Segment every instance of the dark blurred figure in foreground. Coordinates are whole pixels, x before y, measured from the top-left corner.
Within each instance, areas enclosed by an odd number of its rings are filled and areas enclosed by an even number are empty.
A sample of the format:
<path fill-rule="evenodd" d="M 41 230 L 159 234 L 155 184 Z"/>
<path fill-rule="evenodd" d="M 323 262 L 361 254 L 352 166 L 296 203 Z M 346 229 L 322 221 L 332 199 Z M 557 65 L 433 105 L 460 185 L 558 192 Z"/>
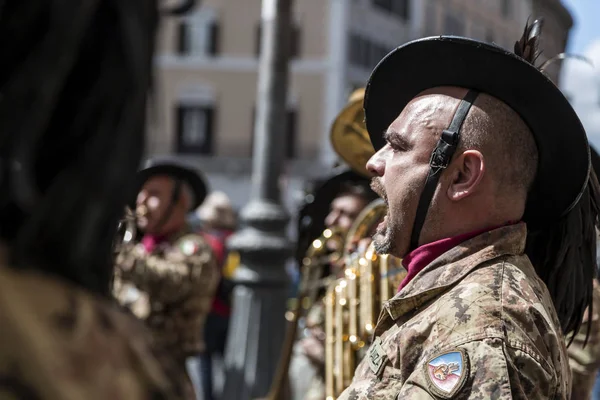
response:
<path fill-rule="evenodd" d="M 141 158 L 155 37 L 159 16 L 157 1 L 147 0 L 36 1 L 24 0 L 0 1 L 0 48 L 2 52 L 0 67 L 0 244 L 0 398 L 69 400 L 118 399 L 178 399 L 181 393 L 170 373 L 172 363 L 152 350 L 147 332 L 136 320 L 122 313 L 110 299 L 114 240 L 128 192 Z"/>

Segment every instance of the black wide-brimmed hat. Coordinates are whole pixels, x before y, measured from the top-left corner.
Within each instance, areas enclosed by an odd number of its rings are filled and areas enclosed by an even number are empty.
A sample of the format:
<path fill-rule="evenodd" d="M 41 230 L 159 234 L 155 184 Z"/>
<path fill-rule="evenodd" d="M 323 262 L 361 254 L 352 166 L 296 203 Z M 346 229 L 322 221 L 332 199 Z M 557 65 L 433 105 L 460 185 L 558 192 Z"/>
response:
<path fill-rule="evenodd" d="M 408 103 L 422 91 L 441 86 L 457 86 L 486 93 L 500 100 L 517 112 L 533 133 L 538 149 L 539 160 L 536 179 L 529 198 L 524 219 L 531 228 L 547 227 L 569 212 L 577 202 L 587 182 L 590 165 L 589 148 L 585 131 L 578 117 L 566 98 L 550 79 L 524 59 L 500 47 L 466 38 L 441 36 L 417 40 L 403 45 L 386 56 L 373 71 L 367 87 L 364 104 L 367 129 L 376 151 L 384 145 L 383 134 Z"/>
<path fill-rule="evenodd" d="M 590 150 L 585 131 L 578 117 L 566 98 L 552 81 L 535 64 L 543 20 L 539 19 L 527 25 L 521 39 L 515 43 L 515 54 L 498 46 L 462 37 L 448 36 L 431 37 L 410 42 L 392 51 L 375 68 L 367 84 L 364 104 L 366 124 L 375 151 L 385 146 L 383 134 L 411 100 L 425 90 L 443 86 L 467 88 L 469 93 L 462 100 L 449 127 L 443 131 L 431 158 L 430 170 L 417 210 L 411 246 L 416 242 L 441 172 L 450 162 L 459 143 L 461 126 L 478 93 L 485 93 L 498 99 L 512 108 L 528 126 L 534 137 L 538 151 L 537 174 L 528 197 L 523 220 L 527 223 L 528 231 L 526 251 L 538 274 L 550 289 L 564 332 L 577 330 L 585 309 L 591 300 L 591 283 L 595 268 L 595 227 L 598 223 L 598 184 L 595 174 L 591 173 Z"/>
<path fill-rule="evenodd" d="M 203 202 L 206 197 L 208 189 L 207 183 L 196 169 L 192 167 L 176 161 L 170 160 L 150 160 L 146 162 L 146 166 L 137 173 L 132 204 L 135 204 L 135 198 L 147 180 L 152 177 L 159 175 L 166 175 L 186 183 L 192 191 L 193 197 L 191 205 L 191 209 L 195 209 Z"/>

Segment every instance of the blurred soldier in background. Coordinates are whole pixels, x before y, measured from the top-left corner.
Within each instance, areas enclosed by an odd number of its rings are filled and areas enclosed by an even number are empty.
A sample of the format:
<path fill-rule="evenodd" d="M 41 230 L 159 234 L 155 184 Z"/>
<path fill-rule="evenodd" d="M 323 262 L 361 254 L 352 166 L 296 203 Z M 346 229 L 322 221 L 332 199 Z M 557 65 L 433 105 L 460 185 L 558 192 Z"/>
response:
<path fill-rule="evenodd" d="M 308 312 L 303 324 L 304 328 L 299 340 L 295 347 L 290 367 L 290 378 L 294 399 L 324 399 L 324 373 L 325 353 L 324 306 L 321 299 L 325 292 L 325 286 L 319 293 L 316 300 Z M 347 171 L 333 177 L 325 183 L 321 189 L 326 193 L 331 185 L 335 185 L 339 191 L 332 200 L 328 202 L 318 191 L 315 195 L 315 205 L 326 206 L 329 202 L 330 211 L 324 219 L 326 229 L 341 232 L 341 238 L 347 233 L 356 218 L 366 205 L 376 198 L 369 186 L 369 180 L 351 171 Z M 336 257 L 328 265 L 324 265 L 321 280 L 330 277 L 338 277 L 343 270 L 344 260 Z M 340 254 L 343 250 L 343 240 L 325 240 L 328 252 Z"/>
<path fill-rule="evenodd" d="M 324 377 L 325 355 L 325 324 L 324 305 L 322 299 L 329 281 L 339 277 L 346 261 L 342 256 L 346 236 L 355 220 L 364 208 L 378 196 L 370 188 L 370 178 L 364 167 L 368 158 L 372 153 L 370 144 L 362 122 L 362 105 L 364 89 L 358 89 L 351 94 L 347 106 L 341 110 L 332 127 L 331 133 L 332 143 L 340 156 L 349 152 L 339 150 L 340 141 L 336 139 L 353 134 L 363 136 L 368 145 L 366 154 L 355 153 L 365 149 L 361 146 L 355 146 L 351 157 L 344 159 L 352 169 L 347 169 L 325 180 L 311 196 L 311 201 L 300 210 L 299 225 L 299 244 L 297 252 L 300 266 L 310 264 L 312 268 L 320 268 L 322 272 L 318 278 L 321 282 L 316 297 L 312 300 L 305 319 L 299 323 L 304 329 L 293 351 L 289 374 L 292 397 L 297 400 L 306 399 L 325 399 Z M 321 251 L 314 248 L 314 239 L 322 243 Z M 301 277 L 313 285 L 312 278 Z M 300 308 L 308 304 L 299 304 Z M 323 251 L 327 256 L 323 257 Z"/>
<path fill-rule="evenodd" d="M 139 315 L 152 331 L 156 345 L 173 356 L 177 364 L 179 380 L 191 390 L 185 364 L 205 351 L 205 343 L 203 335 L 206 318 L 211 308 L 219 277 L 215 258 L 210 247 L 202 236 L 192 232 L 186 221 L 189 210 L 197 207 L 205 198 L 207 189 L 203 180 L 192 168 L 168 162 L 153 162 L 139 173 L 136 185 L 137 199 L 136 204 L 137 226 L 144 234 L 140 243 L 122 247 L 116 262 L 116 272 L 120 281 L 131 284 L 147 296 L 146 315 Z M 116 297 L 120 298 L 119 284 L 115 284 Z M 203 390 L 197 387 L 196 392 Z"/>
<path fill-rule="evenodd" d="M 205 350 L 200 357 L 200 374 L 204 395 L 204 400 L 213 400 L 213 360 L 214 356 L 224 357 L 226 343 L 231 312 L 231 297 L 234 283 L 230 280 L 234 269 L 230 264 L 232 259 L 227 248 L 226 241 L 237 230 L 237 217 L 229 199 L 225 193 L 218 191 L 214 191 L 208 195 L 202 205 L 197 208 L 195 213 L 200 223 L 199 233 L 203 236 L 211 247 L 216 257 L 218 267 L 221 272 L 219 282 L 209 315 L 208 315 L 204 329 L 204 336 L 206 344 Z"/>

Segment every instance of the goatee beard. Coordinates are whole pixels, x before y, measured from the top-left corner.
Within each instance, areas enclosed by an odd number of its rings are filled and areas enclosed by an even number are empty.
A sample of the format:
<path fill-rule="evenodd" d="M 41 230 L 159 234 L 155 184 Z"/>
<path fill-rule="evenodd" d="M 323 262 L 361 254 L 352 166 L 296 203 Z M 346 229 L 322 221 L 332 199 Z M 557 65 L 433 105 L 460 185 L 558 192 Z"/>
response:
<path fill-rule="evenodd" d="M 377 232 L 373 237 L 373 243 L 375 251 L 379 255 L 390 254 L 393 249 L 393 241 L 388 234 L 388 229 L 385 229 L 384 232 Z"/>

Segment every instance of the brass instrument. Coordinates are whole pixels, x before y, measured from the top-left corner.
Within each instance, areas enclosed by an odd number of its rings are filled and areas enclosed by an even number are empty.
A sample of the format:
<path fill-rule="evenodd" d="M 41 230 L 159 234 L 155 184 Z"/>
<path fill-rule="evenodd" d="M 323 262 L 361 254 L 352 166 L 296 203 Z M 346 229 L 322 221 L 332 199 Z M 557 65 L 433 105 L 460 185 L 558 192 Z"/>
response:
<path fill-rule="evenodd" d="M 365 118 L 363 106 L 363 101 L 365 88 L 358 88 L 350 95 L 347 106 L 337 115 L 330 132 L 330 142 L 337 155 L 349 166 L 358 173 L 364 176 L 372 175 L 367 171 L 366 166 L 367 162 L 375 153 L 374 149 L 372 145 L 364 122 Z"/>
<path fill-rule="evenodd" d="M 388 255 L 376 255 L 372 242 L 366 250 L 350 251 L 359 240 L 370 236 L 387 211 L 384 201 L 379 199 L 369 204 L 357 218 L 346 238 L 346 267 L 344 277 L 333 282 L 329 287 L 324 300 L 326 309 L 325 322 L 326 339 L 325 348 L 325 370 L 326 396 L 327 400 L 333 400 L 339 396 L 344 389 L 350 385 L 355 369 L 371 339 L 383 303 L 391 298 L 396 291 L 399 284 L 406 274 L 399 259 Z"/>
<path fill-rule="evenodd" d="M 132 284 L 122 279 L 122 271 L 115 265 L 110 289 L 113 295 L 120 305 L 130 309 L 135 316 L 142 319 L 146 317 L 149 311 L 149 302 L 147 294 L 143 293 Z M 114 240 L 113 251 L 115 259 L 115 264 L 118 265 L 118 257 L 134 245 L 136 239 L 138 218 L 145 216 L 147 210 L 144 206 L 140 206 L 134 211 L 126 205 L 124 214 L 118 225 L 117 232 Z"/>
<path fill-rule="evenodd" d="M 286 314 L 288 324 L 282 352 L 271 388 L 266 398 L 270 400 L 282 400 L 284 396 L 284 386 L 287 380 L 290 363 L 299 323 L 317 299 L 320 290 L 326 288 L 331 281 L 330 275 L 324 276 L 325 267 L 341 260 L 344 238 L 340 230 L 325 229 L 319 238 L 313 240 L 302 262 L 301 271 L 301 278 L 297 298 L 290 304 L 290 309 Z M 330 252 L 328 244 L 333 244 L 334 250 Z"/>
<path fill-rule="evenodd" d="M 339 229 L 332 229 L 326 228 L 321 236 L 313 241 L 302 261 L 302 267 L 301 280 L 298 298 L 300 302 L 299 306 L 306 311 L 311 308 L 317 298 L 319 290 L 328 286 L 329 282 L 329 275 L 324 277 L 324 266 L 332 265 L 339 262 L 343 254 L 344 237 L 342 233 Z M 334 250 L 329 253 L 328 246 L 332 242 Z"/>
<path fill-rule="evenodd" d="M 125 212 L 123 218 L 119 221 L 115 243 L 115 252 L 118 252 L 123 246 L 128 244 L 132 242 L 136 236 L 137 230 L 137 222 L 134 214 L 130 208 L 126 205 Z"/>

